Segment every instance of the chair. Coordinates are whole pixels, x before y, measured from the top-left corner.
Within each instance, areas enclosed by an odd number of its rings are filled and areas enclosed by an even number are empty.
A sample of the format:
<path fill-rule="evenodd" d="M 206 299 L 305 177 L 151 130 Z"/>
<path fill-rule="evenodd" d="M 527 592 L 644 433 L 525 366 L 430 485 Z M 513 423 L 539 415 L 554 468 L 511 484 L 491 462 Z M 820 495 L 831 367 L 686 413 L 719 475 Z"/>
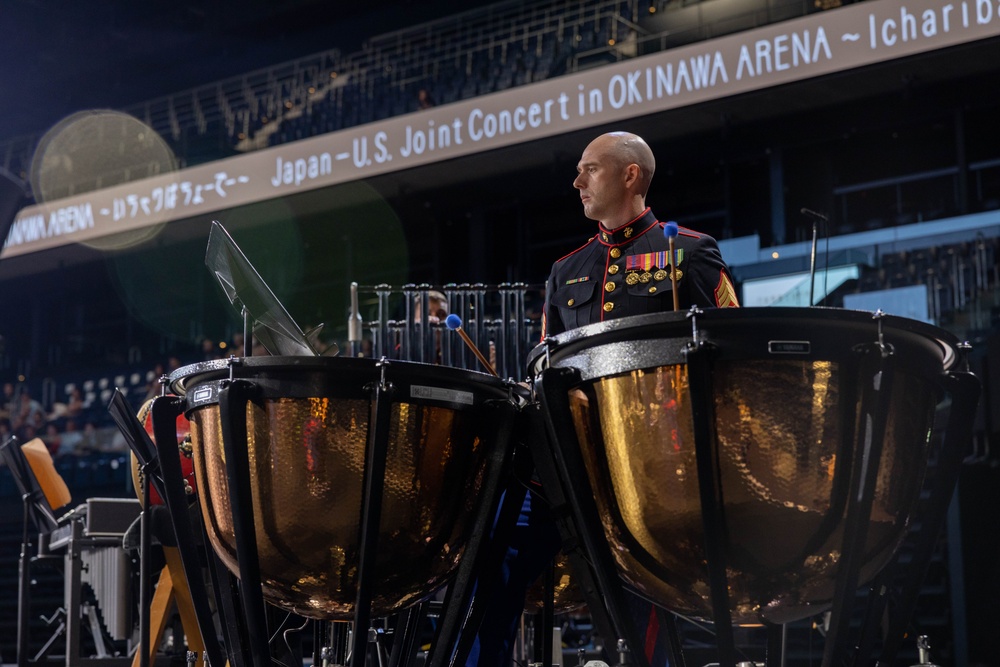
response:
<path fill-rule="evenodd" d="M 54 467 L 51 455 L 43 442 L 36 438 L 23 445 L 14 437 L 10 437 L 0 448 L 0 456 L 11 472 L 24 504 L 24 515 L 21 552 L 19 560 L 17 660 L 18 667 L 23 667 L 28 664 L 28 640 L 32 551 L 33 547 L 31 541 L 32 525 L 38 535 L 48 535 L 59 525 L 53 511 L 68 505 L 71 500 L 71 495 L 65 482 Z"/>

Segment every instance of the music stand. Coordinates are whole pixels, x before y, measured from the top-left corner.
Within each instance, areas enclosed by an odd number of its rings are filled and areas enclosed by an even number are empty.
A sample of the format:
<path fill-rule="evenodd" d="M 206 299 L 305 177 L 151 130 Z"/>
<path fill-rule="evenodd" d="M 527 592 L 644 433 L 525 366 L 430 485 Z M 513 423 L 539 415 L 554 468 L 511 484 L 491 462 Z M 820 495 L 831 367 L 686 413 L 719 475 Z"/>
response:
<path fill-rule="evenodd" d="M 250 356 L 251 341 L 254 335 L 271 354 L 285 356 L 320 356 L 306 335 L 280 302 L 223 226 L 218 221 L 212 221 L 206 253 L 206 265 L 216 278 L 231 304 L 239 310 L 244 319 L 244 356 Z M 334 344 L 324 352 L 324 356 L 334 356 L 339 349 Z"/>
<path fill-rule="evenodd" d="M 17 667 L 28 667 L 28 615 L 30 600 L 31 531 L 29 527 L 33 525 L 40 534 L 49 533 L 59 525 L 53 511 L 69 504 L 71 496 L 65 482 L 55 469 L 51 456 L 41 439 L 35 439 L 22 446 L 15 437 L 10 437 L 0 448 L 0 455 L 13 475 L 24 505 L 22 544 L 19 560 Z"/>

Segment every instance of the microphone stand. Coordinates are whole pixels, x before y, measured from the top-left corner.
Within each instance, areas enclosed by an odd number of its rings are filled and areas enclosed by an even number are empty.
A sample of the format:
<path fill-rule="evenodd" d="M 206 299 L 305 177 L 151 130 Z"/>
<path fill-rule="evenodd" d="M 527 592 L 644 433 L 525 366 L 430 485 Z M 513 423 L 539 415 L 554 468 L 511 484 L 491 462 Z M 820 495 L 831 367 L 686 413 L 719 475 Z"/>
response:
<path fill-rule="evenodd" d="M 801 208 L 800 212 L 808 217 L 812 220 L 812 236 L 810 258 L 810 267 L 809 276 L 810 280 L 809 293 L 809 307 L 814 306 L 814 287 L 816 267 L 817 239 L 817 230 L 818 222 L 822 221 L 826 225 L 828 218 L 825 216 L 807 208 Z"/>
<path fill-rule="evenodd" d="M 817 247 L 817 221 L 813 218 L 812 225 L 812 235 L 810 257 L 810 275 L 809 298 L 809 305 L 811 308 L 814 304 L 814 291 L 815 271 Z"/>

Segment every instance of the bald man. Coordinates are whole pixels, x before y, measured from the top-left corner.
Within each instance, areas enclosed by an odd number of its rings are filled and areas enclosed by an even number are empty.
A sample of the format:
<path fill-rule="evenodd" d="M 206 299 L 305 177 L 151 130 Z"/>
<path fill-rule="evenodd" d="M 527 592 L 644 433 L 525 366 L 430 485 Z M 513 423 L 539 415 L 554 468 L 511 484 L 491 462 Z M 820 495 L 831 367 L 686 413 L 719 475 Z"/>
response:
<path fill-rule="evenodd" d="M 655 160 L 650 148 L 640 136 L 626 132 L 612 132 L 598 137 L 586 147 L 577 166 L 578 174 L 572 185 L 579 191 L 585 217 L 598 222 L 598 232 L 583 246 L 555 262 L 547 283 L 543 336 L 554 335 L 576 327 L 613 318 L 672 310 L 673 305 L 669 243 L 663 232 L 664 223 L 659 221 L 645 202 L 655 168 Z M 680 227 L 675 242 L 679 309 L 685 310 L 694 305 L 705 307 L 739 307 L 729 271 L 713 237 Z"/>
<path fill-rule="evenodd" d="M 655 168 L 655 158 L 646 142 L 634 134 L 615 131 L 592 140 L 581 156 L 573 186 L 579 190 L 585 216 L 598 223 L 598 232 L 584 246 L 555 262 L 548 280 L 543 336 L 611 318 L 671 310 L 673 305 L 668 242 L 663 233 L 663 225 L 644 203 Z M 560 539 L 554 521 L 530 495 L 504 500 L 521 504 L 521 512 L 499 575 L 499 590 L 493 594 L 465 667 L 510 667 L 518 619 L 523 609 L 526 591 L 560 549 Z M 675 241 L 679 307 L 738 307 L 729 271 L 713 238 L 681 227 Z M 646 626 L 651 607 L 635 598 L 632 611 L 645 643 L 642 648 L 649 664 L 658 667 L 666 662 L 666 646 L 655 630 Z"/>

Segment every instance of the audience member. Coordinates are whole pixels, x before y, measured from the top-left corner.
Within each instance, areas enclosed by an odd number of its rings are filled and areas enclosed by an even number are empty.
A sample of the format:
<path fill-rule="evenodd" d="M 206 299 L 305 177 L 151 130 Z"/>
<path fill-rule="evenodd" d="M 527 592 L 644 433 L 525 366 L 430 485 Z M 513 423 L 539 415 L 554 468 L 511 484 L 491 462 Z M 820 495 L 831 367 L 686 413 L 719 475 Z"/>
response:
<path fill-rule="evenodd" d="M 84 403 L 82 393 L 80 389 L 74 386 L 69 393 L 66 403 L 60 402 L 54 403 L 50 412 L 47 417 L 48 421 L 53 422 L 57 422 L 61 425 L 64 420 L 79 417 L 82 413 L 84 409 Z"/>
<path fill-rule="evenodd" d="M 61 452 L 62 447 L 61 436 L 58 427 L 54 422 L 49 422 L 45 427 L 45 431 L 42 440 L 45 444 L 53 458 L 57 457 Z"/>
<path fill-rule="evenodd" d="M 12 428 L 15 434 L 25 442 L 30 438 L 23 437 L 25 429 L 32 428 L 32 438 L 35 432 L 43 428 L 46 420 L 46 415 L 40 403 L 32 398 L 29 390 L 26 388 L 21 392 L 16 405 L 15 413 L 12 417 Z"/>
<path fill-rule="evenodd" d="M 15 385 L 10 382 L 6 382 L 3 387 L 3 402 L 0 408 L 3 412 L 3 416 L 12 419 L 17 407 L 17 395 Z"/>
<path fill-rule="evenodd" d="M 417 93 L 418 108 L 422 110 L 434 107 L 436 104 L 430 92 L 425 88 L 421 88 Z"/>
<path fill-rule="evenodd" d="M 65 426 L 65 430 L 61 435 L 60 445 L 58 453 L 60 456 L 67 455 L 82 455 L 89 452 L 84 451 L 82 446 L 83 440 L 83 433 L 79 430 L 76 419 L 67 419 Z"/>

